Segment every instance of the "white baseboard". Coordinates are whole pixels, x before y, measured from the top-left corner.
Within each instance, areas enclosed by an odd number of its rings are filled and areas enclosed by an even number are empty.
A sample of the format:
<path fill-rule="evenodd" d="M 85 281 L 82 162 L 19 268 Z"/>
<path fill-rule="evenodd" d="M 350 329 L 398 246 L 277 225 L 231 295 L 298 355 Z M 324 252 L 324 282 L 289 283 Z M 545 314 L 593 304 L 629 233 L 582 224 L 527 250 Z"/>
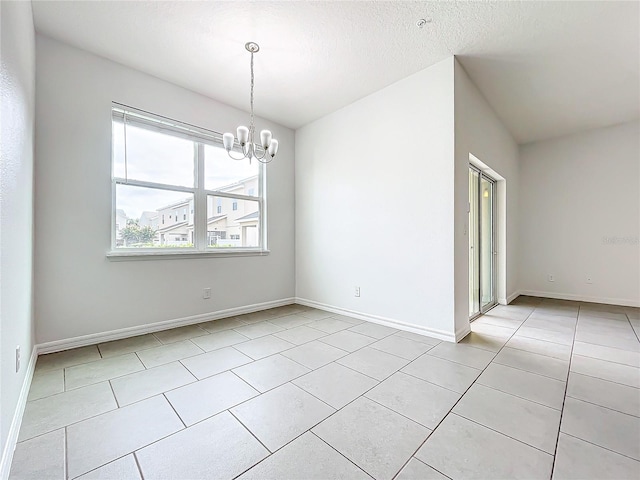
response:
<path fill-rule="evenodd" d="M 364 313 L 346 309 L 298 297 L 295 297 L 295 303 L 296 303 L 343 315 L 349 316 L 374 323 L 394 328 L 451 342 L 456 342 L 456 337 L 453 333 L 442 330 L 423 327 L 393 319 Z"/>
<path fill-rule="evenodd" d="M 580 295 L 564 293 L 547 292 L 530 290 L 523 290 L 519 292 L 522 295 L 537 297 L 543 297 L 557 299 L 595 303 L 624 306 L 636 307 L 640 307 L 640 301 L 636 300 L 602 297 Z"/>
<path fill-rule="evenodd" d="M 37 353 L 42 354 L 55 352 L 136 336 L 173 328 L 195 324 L 227 317 L 234 316 L 286 305 L 294 303 L 294 297 L 240 307 L 233 308 L 175 319 L 119 329 L 65 339 L 42 343 L 37 345 Z"/>
<path fill-rule="evenodd" d="M 0 479 L 4 480 L 8 479 L 22 421 L 23 415 L 25 409 L 32 380 L 38 353 L 37 346 L 34 345 L 29 361 L 24 379 L 14 414 L 0 462 Z"/>
<path fill-rule="evenodd" d="M 507 305 L 514 301 L 517 297 L 521 295 L 521 293 L 520 291 L 516 291 L 514 292 L 506 298 L 506 303 Z"/>

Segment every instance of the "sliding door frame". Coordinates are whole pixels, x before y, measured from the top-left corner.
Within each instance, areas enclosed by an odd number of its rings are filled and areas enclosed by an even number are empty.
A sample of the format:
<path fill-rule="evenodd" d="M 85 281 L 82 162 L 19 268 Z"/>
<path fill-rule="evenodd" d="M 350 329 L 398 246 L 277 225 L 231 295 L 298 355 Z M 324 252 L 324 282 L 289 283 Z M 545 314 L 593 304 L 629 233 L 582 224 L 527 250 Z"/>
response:
<path fill-rule="evenodd" d="M 484 314 L 497 305 L 497 242 L 496 238 L 497 232 L 497 188 L 498 182 L 479 168 L 470 163 L 468 168 L 478 174 L 478 183 L 476 205 L 478 209 L 477 215 L 478 217 L 478 244 L 474 246 L 474 255 L 478 255 L 477 267 L 478 287 L 478 312 L 470 316 L 470 322 Z M 483 179 L 487 181 L 491 184 L 492 191 L 491 218 L 491 267 L 492 271 L 491 280 L 491 290 L 492 300 L 483 307 L 482 298 L 482 262 L 480 257 L 482 248 L 482 232 L 483 226 L 481 201 L 482 203 L 482 191 L 481 184 Z M 471 202 L 469 202 L 469 214 L 472 215 L 471 208 Z M 476 232 L 468 232 L 470 238 Z"/>

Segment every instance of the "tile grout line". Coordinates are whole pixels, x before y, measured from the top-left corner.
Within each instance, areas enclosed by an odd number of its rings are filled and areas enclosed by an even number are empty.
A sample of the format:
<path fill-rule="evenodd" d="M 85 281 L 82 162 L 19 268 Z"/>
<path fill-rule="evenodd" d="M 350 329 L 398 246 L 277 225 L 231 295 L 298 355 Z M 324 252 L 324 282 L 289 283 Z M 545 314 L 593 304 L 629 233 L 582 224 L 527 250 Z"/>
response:
<path fill-rule="evenodd" d="M 628 314 L 625 311 L 625 315 L 627 322 L 631 328 L 637 340 L 640 342 L 640 337 L 633 326 L 633 324 L 632 324 Z"/>
<path fill-rule="evenodd" d="M 310 430 L 308 430 L 308 432 L 326 445 L 348 461 L 352 464 L 359 470 L 372 479 L 375 480 L 375 477 L 374 477 L 367 472 L 362 468 L 357 465 L 357 464 L 347 457 L 342 453 L 319 436 Z"/>
<path fill-rule="evenodd" d="M 451 407 L 438 423 L 427 437 L 411 455 L 407 461 L 402 466 L 396 475 L 397 476 L 406 466 L 409 462 L 427 442 L 432 435 L 450 414 L 456 414 L 452 411 L 456 406 L 464 397 L 488 367 L 502 350 L 508 342 L 515 334 L 519 328 L 517 328 L 501 348 L 494 355 L 491 361 L 483 368 L 479 374 L 455 403 Z M 528 319 L 535 309 L 535 307 L 527 316 L 523 322 Z M 429 466 L 433 468 L 431 465 L 427 464 Z M 483 425 L 486 428 L 490 428 Z"/>
<path fill-rule="evenodd" d="M 566 396 L 571 399 L 575 400 L 605 409 L 614 412 L 624 415 L 640 419 L 640 414 L 638 415 L 631 414 L 603 405 L 587 400 L 567 394 Z M 640 394 L 640 389 L 637 393 Z M 595 376 L 591 378 L 596 378 Z M 633 388 L 632 386 L 628 388 Z"/>
<path fill-rule="evenodd" d="M 165 393 L 162 393 L 161 395 L 169 405 L 173 411 L 179 419 L 183 425 L 185 429 L 188 428 L 185 422 L 175 408 L 168 398 Z M 176 433 L 178 432 L 173 432 Z"/>
<path fill-rule="evenodd" d="M 612 380 L 599 377 L 589 374 L 575 371 L 571 371 L 572 373 L 604 381 L 631 388 L 635 388 L 636 390 L 640 390 L 640 387 L 635 387 L 635 386 L 622 383 Z M 640 373 L 640 368 L 636 367 L 634 367 L 628 366 L 631 368 L 635 368 L 639 370 L 639 375 Z M 618 365 L 627 366 L 629 365 L 621 364 L 615 364 Z M 582 356 L 577 354 L 574 356 Z M 590 357 L 584 357 L 587 358 L 592 358 Z M 600 359 L 595 359 L 598 360 Z M 612 363 L 614 362 L 609 362 Z"/>
<path fill-rule="evenodd" d="M 621 456 L 632 460 L 638 463 L 640 468 L 640 460 L 637 459 L 616 451 L 604 446 L 600 445 L 565 432 L 561 432 L 562 434 L 573 438 L 589 444 L 607 451 Z"/>
<path fill-rule="evenodd" d="M 136 466 L 140 475 L 141 480 L 145 480 L 144 477 L 144 475 L 141 466 L 137 457 L 137 451 L 133 451 L 135 452 L 132 452 L 133 457 L 136 464 Z"/>
<path fill-rule="evenodd" d="M 557 455 L 558 446 L 565 406 L 567 395 L 569 378 L 571 373 L 571 365 L 573 358 L 573 350 L 578 327 L 581 306 L 579 303 L 578 307 L 578 311 L 576 317 L 576 327 L 574 331 L 573 340 L 571 344 L 571 349 L 568 368 L 567 373 L 565 384 L 565 388 L 559 422 L 558 428 L 553 455 L 552 467 L 551 469 L 550 480 L 553 478 L 553 474 L 555 469 L 555 463 Z"/>
<path fill-rule="evenodd" d="M 468 420 L 468 421 L 492 431 L 502 436 L 509 438 L 513 440 L 536 450 L 549 456 L 553 457 L 554 454 L 533 445 L 522 440 L 516 438 L 510 435 L 483 424 L 476 420 L 474 420 L 460 413 L 456 412 L 449 412 L 452 414 Z"/>
<path fill-rule="evenodd" d="M 218 415 L 221 413 L 227 412 L 258 442 L 268 453 L 268 455 L 257 463 L 253 465 L 246 470 L 240 473 L 238 476 L 241 475 L 254 466 L 268 458 L 275 453 L 270 450 L 248 427 L 231 411 L 231 408 L 235 408 L 235 406 L 216 414 Z"/>

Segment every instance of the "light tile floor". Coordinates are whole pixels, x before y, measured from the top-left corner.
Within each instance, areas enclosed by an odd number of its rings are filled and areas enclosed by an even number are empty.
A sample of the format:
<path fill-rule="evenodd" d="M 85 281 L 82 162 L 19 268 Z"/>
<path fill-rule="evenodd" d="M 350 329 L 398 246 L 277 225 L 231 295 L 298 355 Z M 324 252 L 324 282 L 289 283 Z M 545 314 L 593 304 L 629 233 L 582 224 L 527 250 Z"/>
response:
<path fill-rule="evenodd" d="M 498 306 L 472 324 L 472 333 L 457 345 L 331 313 L 294 305 L 47 355 L 38 359 L 11 472 L 11 479 L 297 479 L 444 479 L 448 478 L 599 479 L 640 479 L 640 309 L 521 297 L 510 306 Z"/>

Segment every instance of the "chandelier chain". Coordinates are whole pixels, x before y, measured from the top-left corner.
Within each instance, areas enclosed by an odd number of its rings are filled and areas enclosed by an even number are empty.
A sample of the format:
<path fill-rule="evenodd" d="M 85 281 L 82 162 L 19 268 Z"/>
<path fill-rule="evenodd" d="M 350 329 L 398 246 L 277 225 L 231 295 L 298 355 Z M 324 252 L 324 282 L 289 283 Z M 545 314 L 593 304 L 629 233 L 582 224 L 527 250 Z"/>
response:
<path fill-rule="evenodd" d="M 254 54 L 251 50 L 251 61 L 250 65 L 251 75 L 250 103 L 250 111 L 251 119 L 250 130 L 250 134 L 253 138 L 254 126 Z"/>

